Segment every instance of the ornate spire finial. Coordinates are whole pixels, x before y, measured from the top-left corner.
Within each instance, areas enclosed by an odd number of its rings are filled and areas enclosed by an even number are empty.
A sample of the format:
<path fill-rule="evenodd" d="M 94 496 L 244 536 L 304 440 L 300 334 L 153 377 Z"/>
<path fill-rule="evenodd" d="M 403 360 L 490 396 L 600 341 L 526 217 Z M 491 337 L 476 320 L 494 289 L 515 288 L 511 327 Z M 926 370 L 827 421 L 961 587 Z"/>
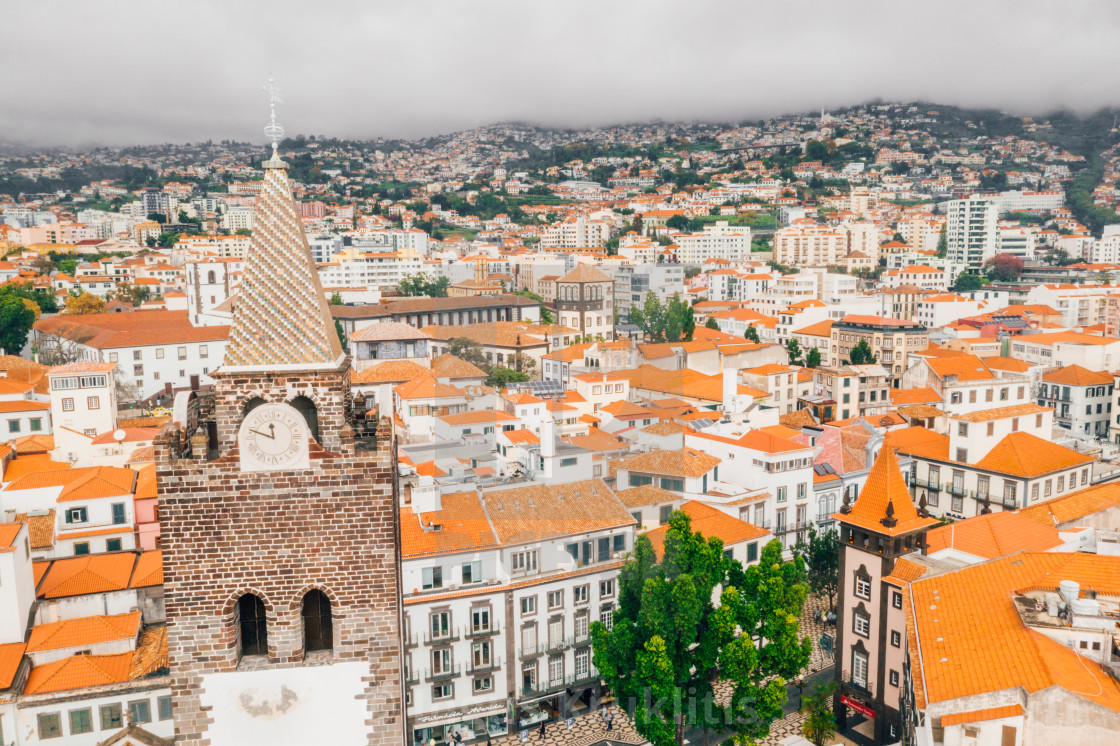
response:
<path fill-rule="evenodd" d="M 270 73 L 268 82 L 262 89 L 269 93 L 270 115 L 270 121 L 263 129 L 265 136 L 270 140 L 273 152 L 273 160 L 279 160 L 278 149 L 279 142 L 284 138 L 285 130 L 277 121 L 276 110 L 276 104 L 283 103 L 280 93 L 280 89 L 275 83 L 274 79 Z"/>
<path fill-rule="evenodd" d="M 888 503 L 886 507 L 886 516 L 880 520 L 881 524 L 888 528 L 892 528 L 896 526 L 898 522 L 895 516 L 895 509 L 893 503 L 893 499 L 888 499 Z"/>
<path fill-rule="evenodd" d="M 849 514 L 852 509 L 850 503 L 850 496 L 846 489 L 843 496 L 843 503 L 841 507 L 840 512 L 844 514 Z"/>

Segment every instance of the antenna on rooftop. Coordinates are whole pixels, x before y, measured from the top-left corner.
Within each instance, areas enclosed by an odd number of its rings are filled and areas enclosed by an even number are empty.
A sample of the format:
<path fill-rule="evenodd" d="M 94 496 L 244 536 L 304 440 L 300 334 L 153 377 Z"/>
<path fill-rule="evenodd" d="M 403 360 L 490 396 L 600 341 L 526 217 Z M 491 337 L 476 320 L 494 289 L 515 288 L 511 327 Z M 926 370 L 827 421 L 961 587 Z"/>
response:
<path fill-rule="evenodd" d="M 284 128 L 278 123 L 276 113 L 276 105 L 282 103 L 280 88 L 275 84 L 274 77 L 270 74 L 267 84 L 261 88 L 269 93 L 270 115 L 270 122 L 264 127 L 263 132 L 271 143 L 274 160 L 278 160 L 278 144 L 284 138 L 285 132 Z"/>

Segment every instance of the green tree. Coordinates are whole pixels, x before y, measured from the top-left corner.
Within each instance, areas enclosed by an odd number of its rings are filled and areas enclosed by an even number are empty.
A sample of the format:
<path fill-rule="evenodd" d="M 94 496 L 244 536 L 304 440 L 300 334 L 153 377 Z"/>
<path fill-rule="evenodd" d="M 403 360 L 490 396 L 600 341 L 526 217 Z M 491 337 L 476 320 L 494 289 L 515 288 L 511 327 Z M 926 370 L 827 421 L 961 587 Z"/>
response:
<path fill-rule="evenodd" d="M 877 362 L 877 357 L 873 354 L 870 346 L 866 339 L 862 339 L 851 349 L 849 361 L 851 365 L 857 365 L 872 364 Z"/>
<path fill-rule="evenodd" d="M 688 232 L 690 229 L 690 222 L 688 218 L 682 214 L 671 216 L 665 223 L 666 227 L 683 232 Z"/>
<path fill-rule="evenodd" d="M 943 224 L 940 233 L 936 248 L 937 256 L 940 258 L 946 258 L 948 250 L 947 233 L 947 224 Z"/>
<path fill-rule="evenodd" d="M 816 746 L 822 746 L 837 733 L 837 725 L 832 703 L 835 690 L 835 682 L 827 682 L 817 685 L 807 698 L 803 701 L 801 710 L 806 716 L 802 726 L 803 735 Z"/>
<path fill-rule="evenodd" d="M 235 235 L 240 236 L 245 236 L 247 237 L 252 235 L 251 229 L 245 228 L 240 228 L 235 231 Z"/>
<path fill-rule="evenodd" d="M 456 337 L 449 340 L 447 352 L 454 356 L 471 363 L 484 370 L 488 371 L 490 366 L 480 343 L 468 337 Z"/>
<path fill-rule="evenodd" d="M 957 292 L 968 292 L 976 290 L 984 286 L 983 280 L 979 275 L 972 273 L 966 272 L 960 274 L 957 278 L 952 289 Z"/>
<path fill-rule="evenodd" d="M 410 296 L 446 297 L 450 282 L 449 278 L 444 275 L 432 281 L 425 275 L 410 275 L 402 278 L 398 285 L 398 289 L 403 295 Z"/>
<path fill-rule="evenodd" d="M 136 286 L 126 282 L 122 282 L 117 285 L 107 294 L 106 299 L 120 301 L 138 307 L 151 298 L 151 292 L 149 288 L 142 286 Z"/>
<path fill-rule="evenodd" d="M 595 665 L 622 705 L 633 713 L 636 731 L 657 746 L 683 743 L 684 730 L 698 727 L 733 736 L 739 742 L 765 737 L 773 720 L 781 718 L 786 695 L 786 679 L 795 676 L 809 663 L 810 639 L 800 637 L 798 622 L 808 590 L 800 560 L 782 561 L 782 545 L 776 540 L 764 547 L 758 564 L 744 569 L 739 562 L 724 556 L 722 541 L 693 532 L 688 514 L 677 511 L 670 518 L 660 562 L 647 536 L 638 537 L 633 555 L 619 574 L 619 608 L 614 612 L 612 629 L 597 621 L 591 625 Z M 713 684 L 719 678 L 731 684 L 731 703 L 723 710 L 715 702 Z M 717 591 L 719 604 L 711 603 Z"/>
<path fill-rule="evenodd" d="M 760 338 L 757 330 L 754 325 L 748 325 L 744 334 L 745 338 L 755 343 L 760 343 Z"/>
<path fill-rule="evenodd" d="M 530 376 L 526 373 L 504 367 L 495 367 L 490 370 L 486 380 L 486 385 L 496 388 L 501 389 L 505 388 L 510 382 L 524 382 L 530 380 Z"/>
<path fill-rule="evenodd" d="M 719 331 L 720 329 L 719 325 L 716 319 L 709 317 L 705 323 L 705 328 L 713 330 Z"/>
<path fill-rule="evenodd" d="M 330 299 L 329 304 L 333 306 L 336 305 L 343 305 L 343 300 L 340 292 L 336 291 L 332 294 Z"/>
<path fill-rule="evenodd" d="M 349 340 L 339 319 L 335 319 L 334 322 L 335 329 L 342 347 L 344 351 L 349 351 Z"/>
<path fill-rule="evenodd" d="M 787 343 L 787 350 L 789 357 L 789 363 L 792 365 L 802 365 L 802 353 L 798 339 L 792 336 Z"/>
<path fill-rule="evenodd" d="M 540 316 L 542 324 L 552 324 L 553 320 L 551 312 L 540 295 L 528 290 L 520 290 L 512 293 L 536 301 L 539 305 Z"/>
<path fill-rule="evenodd" d="M 9 294 L 2 294 L 0 298 L 0 350 L 9 355 L 20 355 L 27 340 L 31 327 L 35 320 L 35 312 L 25 299 Z"/>
<path fill-rule="evenodd" d="M 808 541 L 798 542 L 793 549 L 795 555 L 799 557 L 805 565 L 809 586 L 813 593 L 827 595 L 830 609 L 834 606 L 839 580 L 839 538 L 836 529 L 831 529 L 823 533 L 818 533 L 814 527 L 809 528 Z"/>
<path fill-rule="evenodd" d="M 822 357 L 819 349 L 815 346 L 810 349 L 806 355 L 805 365 L 810 368 L 814 368 L 820 366 Z"/>

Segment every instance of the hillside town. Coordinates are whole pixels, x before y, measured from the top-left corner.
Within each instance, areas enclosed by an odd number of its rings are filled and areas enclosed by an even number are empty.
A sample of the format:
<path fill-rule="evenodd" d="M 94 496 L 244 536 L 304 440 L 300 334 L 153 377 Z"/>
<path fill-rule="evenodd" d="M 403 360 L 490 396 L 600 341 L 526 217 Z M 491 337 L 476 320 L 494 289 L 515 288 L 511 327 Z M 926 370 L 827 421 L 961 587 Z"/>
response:
<path fill-rule="evenodd" d="M 1120 130 L 1114 120 L 1016 117 L 924 103 L 876 103 L 752 122 L 631 124 L 575 131 L 502 123 L 417 141 L 274 136 L 271 148 L 231 141 L 120 148 L 0 150 L 0 746 L 278 743 L 461 744 L 687 743 L 980 745 L 1120 742 Z M 663 699 L 692 685 L 736 721 L 633 705 L 635 692 L 667 682 Z M 748 694 L 757 705 L 748 725 L 738 707 Z"/>

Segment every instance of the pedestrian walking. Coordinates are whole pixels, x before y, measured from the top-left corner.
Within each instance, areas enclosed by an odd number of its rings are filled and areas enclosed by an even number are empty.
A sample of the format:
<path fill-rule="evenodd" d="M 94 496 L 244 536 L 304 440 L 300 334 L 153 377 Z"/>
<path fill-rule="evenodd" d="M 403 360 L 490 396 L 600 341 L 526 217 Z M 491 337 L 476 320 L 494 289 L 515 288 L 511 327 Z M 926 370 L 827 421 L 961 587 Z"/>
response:
<path fill-rule="evenodd" d="M 606 715 L 606 728 L 608 732 L 612 730 L 614 717 L 612 713 L 608 711 Z"/>
<path fill-rule="evenodd" d="M 546 727 L 545 722 L 542 721 L 540 725 L 539 732 L 540 740 L 544 740 L 546 733 Z"/>

